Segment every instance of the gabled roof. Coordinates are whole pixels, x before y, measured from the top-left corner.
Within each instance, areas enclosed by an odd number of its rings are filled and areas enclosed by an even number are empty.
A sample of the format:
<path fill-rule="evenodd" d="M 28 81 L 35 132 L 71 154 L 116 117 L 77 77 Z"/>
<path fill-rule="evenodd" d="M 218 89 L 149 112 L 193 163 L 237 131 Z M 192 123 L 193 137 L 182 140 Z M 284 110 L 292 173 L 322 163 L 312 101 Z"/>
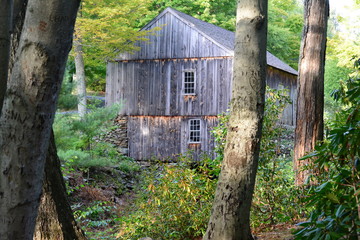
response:
<path fill-rule="evenodd" d="M 145 28 L 158 18 L 169 12 L 173 14 L 186 23 L 192 27 L 217 44 L 225 48 L 230 51 L 234 52 L 235 33 L 222 28 L 215 25 L 198 19 L 184 13 L 176 10 L 170 7 L 168 7 L 153 20 L 149 24 L 144 27 Z M 269 52 L 267 50 L 267 64 L 271 66 L 287 72 L 296 75 L 298 74 L 296 70 L 291 67 Z"/>

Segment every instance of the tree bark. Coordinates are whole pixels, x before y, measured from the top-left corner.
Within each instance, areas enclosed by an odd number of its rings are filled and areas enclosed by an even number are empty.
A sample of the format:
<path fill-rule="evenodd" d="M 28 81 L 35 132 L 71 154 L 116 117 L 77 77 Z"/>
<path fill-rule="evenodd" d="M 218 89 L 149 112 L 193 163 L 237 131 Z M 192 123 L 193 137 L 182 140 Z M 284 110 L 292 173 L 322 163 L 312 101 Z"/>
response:
<path fill-rule="evenodd" d="M 310 160 L 306 160 L 300 161 L 299 159 L 309 152 L 313 151 L 317 142 L 323 139 L 324 124 L 323 120 L 324 104 L 324 71 L 326 43 L 327 23 L 329 12 L 329 5 L 328 0 L 304 0 L 304 25 L 299 64 L 297 103 L 296 123 L 294 153 L 294 166 L 296 174 L 296 185 L 303 185 L 314 170 L 301 170 L 304 166 L 308 165 Z"/>
<path fill-rule="evenodd" d="M 84 240 L 86 239 L 82 230 L 77 225 L 73 216 L 71 208 L 67 200 L 66 188 L 64 183 L 63 176 L 60 169 L 60 162 L 57 153 L 54 136 L 52 132 L 45 165 L 45 176 L 43 186 L 43 191 L 37 218 L 34 236 L 33 240 L 75 240 L 73 239 Z"/>
<path fill-rule="evenodd" d="M 8 74 L 8 66 L 10 54 L 11 30 L 12 26 L 13 0 L 0 0 L 0 7 L 1 5 L 0 12 L 0 115 L 7 86 Z"/>
<path fill-rule="evenodd" d="M 56 104 L 56 102 L 64 71 L 66 59 L 72 43 L 72 36 L 79 0 L 50 0 L 46 1 L 36 0 L 30 0 L 27 6 L 24 25 L 7 89 L 0 120 L 0 209 L 0 236 L 5 239 L 18 239 L 27 240 L 33 238 L 35 224 L 42 186 L 45 161 Z"/>
<path fill-rule="evenodd" d="M 76 76 L 76 80 L 78 99 L 78 108 L 79 116 L 83 119 L 85 115 L 87 110 L 86 93 L 85 72 L 82 44 L 80 39 L 75 36 L 74 43 L 75 60 Z"/>
<path fill-rule="evenodd" d="M 203 240 L 245 240 L 252 239 L 250 228 L 250 210 L 258 163 L 264 105 L 266 67 L 267 11 L 267 0 L 239 0 L 237 10 L 237 20 L 235 46 L 233 88 L 227 139 L 224 154 L 224 158 L 215 195 L 211 216 L 205 236 Z"/>

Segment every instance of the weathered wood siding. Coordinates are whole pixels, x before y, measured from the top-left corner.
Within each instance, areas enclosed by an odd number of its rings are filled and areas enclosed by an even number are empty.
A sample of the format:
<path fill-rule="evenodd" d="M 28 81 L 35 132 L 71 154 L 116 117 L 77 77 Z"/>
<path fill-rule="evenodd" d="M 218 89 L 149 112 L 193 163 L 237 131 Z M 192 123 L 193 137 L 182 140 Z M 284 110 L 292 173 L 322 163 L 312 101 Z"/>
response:
<path fill-rule="evenodd" d="M 106 87 L 106 104 L 110 105 L 116 102 L 122 102 L 124 105 L 121 114 L 125 115 L 164 116 L 200 116 L 217 115 L 225 111 L 228 107 L 231 96 L 232 66 L 232 58 L 221 57 L 220 58 L 185 59 L 169 60 L 147 60 L 114 62 L 108 63 Z M 268 65 L 267 76 L 267 85 L 274 89 L 284 88 L 288 89 L 290 97 L 294 102 L 285 109 L 280 123 L 295 125 L 296 76 L 272 67 Z M 195 69 L 196 79 L 197 83 L 194 96 L 186 96 L 182 94 L 182 74 L 184 69 Z"/>
<path fill-rule="evenodd" d="M 222 58 L 185 59 L 169 60 L 150 60 L 113 62 L 108 64 L 106 99 L 107 105 L 117 102 L 124 102 L 124 107 L 121 114 L 128 115 L 144 115 L 167 116 L 201 116 L 216 115 L 227 110 L 231 95 L 232 58 Z M 183 95 L 182 90 L 183 70 L 194 69 L 196 81 L 195 95 Z"/>
<path fill-rule="evenodd" d="M 149 23 L 144 30 L 149 30 L 159 26 L 161 30 L 155 32 L 155 35 L 149 36 L 149 41 L 142 41 L 135 44 L 141 48 L 141 51 L 133 53 L 126 53 L 119 56 L 119 60 L 167 59 L 182 58 L 196 58 L 205 56 L 210 57 L 226 56 L 233 55 L 232 51 L 229 51 L 225 48 L 216 44 L 206 36 L 202 35 L 199 31 L 195 30 L 192 26 L 187 24 L 176 16 L 170 13 L 166 13 L 159 16 Z"/>
<path fill-rule="evenodd" d="M 197 156 L 204 152 L 211 154 L 214 147 L 214 140 L 210 132 L 217 123 L 217 117 L 185 117 L 179 116 L 175 117 L 153 116 L 128 116 L 128 123 L 129 149 L 129 156 L 137 160 L 145 160 L 153 158 L 162 160 L 166 159 L 173 160 L 180 154 L 184 154 L 190 151 L 195 151 Z M 190 119 L 201 119 L 201 143 L 189 144 L 189 128 L 188 123 Z"/>
<path fill-rule="evenodd" d="M 292 100 L 292 104 L 287 106 L 284 110 L 282 114 L 282 117 L 280 121 L 283 124 L 293 126 L 295 125 L 296 113 L 296 108 L 297 88 L 296 90 L 297 82 L 297 76 L 291 74 L 272 67 L 268 65 L 267 72 L 267 85 L 272 88 L 275 89 L 284 89 L 284 88 L 288 90 L 289 96 Z"/>

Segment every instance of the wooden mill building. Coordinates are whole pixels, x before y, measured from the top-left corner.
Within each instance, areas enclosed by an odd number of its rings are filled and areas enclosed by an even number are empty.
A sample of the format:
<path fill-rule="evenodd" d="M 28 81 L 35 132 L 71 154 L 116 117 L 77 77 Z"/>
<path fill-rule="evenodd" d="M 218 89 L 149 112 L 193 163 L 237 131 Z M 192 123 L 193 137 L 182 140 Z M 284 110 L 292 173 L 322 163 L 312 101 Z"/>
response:
<path fill-rule="evenodd" d="M 106 102 L 107 106 L 118 101 L 123 103 L 121 114 L 128 117 L 128 138 L 129 156 L 135 159 L 144 160 L 154 157 L 162 159 L 172 157 L 189 150 L 211 152 L 214 147 L 214 142 L 210 132 L 217 123 L 217 115 L 224 112 L 228 109 L 231 95 L 232 70 L 234 51 L 234 33 L 211 24 L 197 19 L 171 8 L 167 8 L 142 29 L 149 30 L 155 27 L 162 28 L 154 36 L 150 36 L 148 42 L 139 42 L 140 52 L 123 54 L 107 64 L 106 95 Z M 287 88 L 292 99 L 295 100 L 297 72 L 289 66 L 268 52 L 267 57 L 268 68 L 267 73 L 267 84 L 273 88 Z M 282 122 L 289 125 L 294 125 L 295 119 L 295 105 L 289 105 L 284 112 Z"/>

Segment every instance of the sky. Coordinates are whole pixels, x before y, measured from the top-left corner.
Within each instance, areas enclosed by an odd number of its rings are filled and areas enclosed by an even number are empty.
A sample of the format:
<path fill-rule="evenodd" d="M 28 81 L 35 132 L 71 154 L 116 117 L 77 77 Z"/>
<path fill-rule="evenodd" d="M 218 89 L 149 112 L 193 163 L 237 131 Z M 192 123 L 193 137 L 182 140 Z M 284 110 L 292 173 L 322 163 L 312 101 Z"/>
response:
<path fill-rule="evenodd" d="M 358 37 L 360 24 L 359 26 L 360 20 L 360 8 L 355 8 L 354 5 L 354 0 L 330 0 L 330 15 L 334 14 L 339 15 L 348 20 L 345 22 L 352 23 L 351 25 L 347 25 L 347 27 L 342 23 L 340 23 L 340 28 L 338 29 L 342 32 L 349 32 L 352 36 L 354 32 L 355 33 L 355 37 Z"/>
<path fill-rule="evenodd" d="M 330 11 L 332 11 L 334 10 L 339 14 L 345 17 L 345 16 L 349 14 L 349 6 L 351 6 L 354 0 L 330 0 Z"/>

